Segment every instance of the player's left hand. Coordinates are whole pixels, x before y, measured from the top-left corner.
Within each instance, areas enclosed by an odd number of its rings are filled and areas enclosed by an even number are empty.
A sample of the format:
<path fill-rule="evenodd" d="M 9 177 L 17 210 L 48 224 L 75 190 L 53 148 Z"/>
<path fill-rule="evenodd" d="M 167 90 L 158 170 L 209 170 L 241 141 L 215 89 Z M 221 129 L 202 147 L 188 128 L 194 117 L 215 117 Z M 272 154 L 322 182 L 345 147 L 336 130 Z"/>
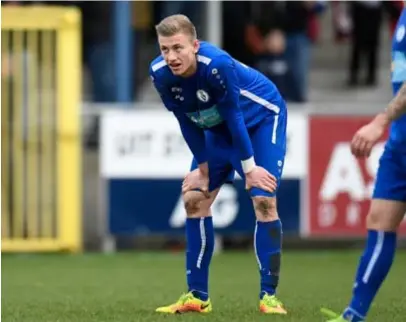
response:
<path fill-rule="evenodd" d="M 385 130 L 385 124 L 376 119 L 359 129 L 354 136 L 351 143 L 351 152 L 357 157 L 369 157 L 373 147 L 383 135 Z"/>
<path fill-rule="evenodd" d="M 182 192 L 183 194 L 189 191 L 198 189 L 199 190 L 204 194 L 206 198 L 210 198 L 209 189 L 209 179 L 208 175 L 203 173 L 200 169 L 195 169 L 187 174 L 183 182 L 182 187 Z"/>
<path fill-rule="evenodd" d="M 246 190 L 249 190 L 254 187 L 262 189 L 271 193 L 275 192 L 275 191 L 277 187 L 277 179 L 270 173 L 264 168 L 259 166 L 255 166 L 255 168 L 250 172 L 245 175 L 246 179 Z"/>

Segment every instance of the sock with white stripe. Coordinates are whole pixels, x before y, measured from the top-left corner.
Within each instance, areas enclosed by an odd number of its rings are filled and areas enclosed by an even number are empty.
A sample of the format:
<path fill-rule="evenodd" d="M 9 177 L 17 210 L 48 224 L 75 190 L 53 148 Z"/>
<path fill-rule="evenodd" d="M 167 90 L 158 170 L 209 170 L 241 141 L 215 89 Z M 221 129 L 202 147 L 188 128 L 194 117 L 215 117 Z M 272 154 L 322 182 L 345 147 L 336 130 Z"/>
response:
<path fill-rule="evenodd" d="M 282 226 L 280 220 L 269 222 L 263 222 L 257 221 L 254 236 L 254 247 L 260 271 L 261 281 L 260 286 L 261 284 L 260 299 L 266 293 L 273 296 L 276 292 L 276 289 L 278 285 L 281 260 L 282 234 Z"/>
<path fill-rule="evenodd" d="M 209 268 L 214 248 L 214 231 L 212 217 L 204 217 L 200 218 L 187 218 L 186 223 L 186 240 L 187 244 L 186 255 L 186 270 L 188 287 L 188 291 L 193 293 L 198 298 L 204 301 L 208 299 L 208 286 Z"/>
<path fill-rule="evenodd" d="M 349 306 L 344 312 L 344 317 L 353 322 L 364 321 L 371 304 L 381 285 L 388 273 L 392 264 L 395 254 L 397 237 L 395 232 L 389 232 L 369 230 L 365 250 L 360 260 L 353 290 L 353 296 Z"/>

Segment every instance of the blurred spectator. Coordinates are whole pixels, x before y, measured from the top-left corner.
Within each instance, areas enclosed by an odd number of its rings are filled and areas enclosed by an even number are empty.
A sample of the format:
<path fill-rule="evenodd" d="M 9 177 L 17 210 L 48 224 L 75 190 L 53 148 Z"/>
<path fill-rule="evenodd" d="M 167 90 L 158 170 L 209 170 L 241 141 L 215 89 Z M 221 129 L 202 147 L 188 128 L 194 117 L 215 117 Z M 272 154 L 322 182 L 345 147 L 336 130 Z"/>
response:
<path fill-rule="evenodd" d="M 379 59 L 378 59 L 380 32 L 384 13 L 388 13 L 390 33 L 392 35 L 403 6 L 403 1 L 356 1 L 348 3 L 350 7 L 350 13 L 352 29 L 352 44 L 349 77 L 349 86 L 353 86 L 359 84 L 359 79 L 360 61 L 367 61 L 367 74 L 365 82 L 367 86 L 375 86 L 377 82 L 377 72 Z"/>
<path fill-rule="evenodd" d="M 331 5 L 332 11 L 332 18 L 334 34 L 334 38 L 336 42 L 340 42 L 347 41 L 351 36 L 352 26 L 352 22 L 347 2 L 341 1 L 333 1 Z"/>
<path fill-rule="evenodd" d="M 111 32 L 112 30 L 112 15 L 114 2 L 108 1 L 81 1 L 77 2 L 82 10 L 82 32 L 83 54 L 84 62 L 89 69 L 92 83 L 92 95 L 91 99 L 95 102 L 104 103 L 115 101 L 115 89 L 114 56 Z"/>
<path fill-rule="evenodd" d="M 288 101 L 301 102 L 307 101 L 309 65 L 310 63 L 310 47 L 309 28 L 316 12 L 322 9 L 323 5 L 318 1 L 277 1 L 263 2 L 253 1 L 251 5 L 250 23 L 247 26 L 245 36 L 246 43 L 255 57 L 255 61 L 254 66 L 260 70 L 276 83 L 283 95 Z"/>
<path fill-rule="evenodd" d="M 205 23 L 205 18 L 204 9 L 205 1 L 190 0 L 188 1 L 158 1 L 157 4 L 158 4 L 159 20 L 161 20 L 168 16 L 176 14 L 183 14 L 189 17 L 189 18 L 194 24 L 196 28 L 198 36 L 201 35 L 203 26 Z"/>
<path fill-rule="evenodd" d="M 116 100 L 116 91 L 114 49 L 112 39 L 112 35 L 113 9 L 114 3 L 110 1 L 79 1 L 79 5 L 82 11 L 82 38 L 83 60 L 89 71 L 91 82 L 91 95 L 90 100 L 96 103 L 110 103 Z M 97 116 L 93 121 L 86 142 L 88 148 L 97 148 L 99 136 L 99 119 Z"/>
<path fill-rule="evenodd" d="M 373 0 L 375 1 L 357 1 L 349 2 L 352 23 L 353 27 L 352 34 L 352 44 L 349 74 L 349 85 L 352 86 L 357 85 L 359 80 L 360 61 L 366 61 L 367 65 L 367 74 L 365 83 L 369 86 L 375 86 L 377 81 L 376 76 L 378 65 L 378 50 L 379 42 L 383 11 L 383 5 L 381 1 Z"/>
<path fill-rule="evenodd" d="M 223 48 L 231 55 L 242 62 L 250 66 L 254 64 L 253 54 L 248 48 L 245 40 L 242 36 L 245 32 L 246 25 L 248 24 L 249 20 L 247 13 L 250 9 L 250 1 L 223 1 L 222 6 L 222 23 L 223 35 L 222 40 Z"/>
<path fill-rule="evenodd" d="M 318 0 L 320 1 L 310 1 L 308 2 L 309 8 L 309 16 L 307 28 L 307 33 L 311 42 L 313 43 L 317 43 L 319 36 L 320 32 L 319 19 L 319 14 L 323 13 L 327 6 L 327 1 Z"/>

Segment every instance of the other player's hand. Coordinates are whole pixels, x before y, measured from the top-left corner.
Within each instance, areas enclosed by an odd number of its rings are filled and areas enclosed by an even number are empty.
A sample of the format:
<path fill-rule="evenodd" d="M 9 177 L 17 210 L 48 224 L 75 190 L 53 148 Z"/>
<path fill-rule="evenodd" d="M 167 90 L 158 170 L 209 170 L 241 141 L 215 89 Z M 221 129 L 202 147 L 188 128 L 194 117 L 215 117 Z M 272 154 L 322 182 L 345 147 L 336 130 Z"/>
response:
<path fill-rule="evenodd" d="M 383 135 L 386 127 L 385 124 L 378 119 L 374 119 L 373 121 L 359 129 L 354 136 L 351 143 L 351 152 L 357 157 L 369 157 L 373 147 Z"/>
<path fill-rule="evenodd" d="M 265 169 L 264 168 L 259 166 L 255 166 L 255 167 L 252 171 L 245 175 L 246 179 L 246 189 L 248 190 L 254 187 L 262 189 L 271 193 L 272 193 L 276 190 L 277 186 L 277 182 L 276 178 Z"/>
<path fill-rule="evenodd" d="M 199 169 L 195 169 L 187 174 L 183 182 L 182 187 L 182 193 L 184 193 L 197 189 L 201 191 L 208 199 L 210 196 L 208 189 L 209 185 L 209 179 L 208 175 L 204 173 Z"/>

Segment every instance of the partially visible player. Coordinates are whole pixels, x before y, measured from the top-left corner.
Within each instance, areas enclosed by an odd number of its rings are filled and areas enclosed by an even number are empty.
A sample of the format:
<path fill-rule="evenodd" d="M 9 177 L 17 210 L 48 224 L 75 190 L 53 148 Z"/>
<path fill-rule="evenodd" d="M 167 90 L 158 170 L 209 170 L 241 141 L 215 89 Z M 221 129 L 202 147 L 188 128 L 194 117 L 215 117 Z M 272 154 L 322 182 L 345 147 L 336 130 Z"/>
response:
<path fill-rule="evenodd" d="M 373 146 L 379 141 L 390 124 L 390 134 L 380 161 L 374 190 L 367 221 L 368 236 L 365 250 L 360 260 L 353 290 L 353 297 L 341 316 L 334 318 L 330 322 L 352 321 L 356 322 L 365 320 L 371 304 L 381 285 L 388 273 L 394 259 L 397 237 L 396 232 L 406 212 L 406 36 L 406 10 L 404 9 L 398 21 L 392 44 L 392 81 L 393 91 L 395 96 L 384 112 L 380 113 L 367 125 L 361 128 L 354 136 L 351 147 L 354 155 L 360 157 L 368 157 Z M 323 310 L 329 315 L 335 315 L 331 311 Z"/>
<path fill-rule="evenodd" d="M 265 313 L 274 314 L 287 314 L 281 302 L 275 295 L 279 280 L 282 236 L 282 227 L 278 216 L 276 202 L 276 192 L 282 173 L 286 148 L 286 135 L 287 113 L 285 103 L 275 85 L 263 75 L 237 61 L 224 51 L 209 43 L 198 40 L 194 26 L 186 16 L 174 15 L 164 19 L 156 27 L 161 54 L 151 63 L 150 74 L 154 84 L 165 106 L 178 120 L 182 134 L 194 157 L 190 171 L 185 177 L 182 188 L 184 204 L 187 215 L 186 226 L 186 270 L 188 290 L 176 303 L 158 308 L 157 312 L 170 313 L 197 312 L 206 313 L 212 310 L 208 287 L 209 268 L 214 246 L 214 231 L 210 208 L 222 185 L 233 180 L 235 170 L 241 175 L 252 198 L 257 220 L 254 235 L 254 248 L 260 272 L 260 310 Z"/>

